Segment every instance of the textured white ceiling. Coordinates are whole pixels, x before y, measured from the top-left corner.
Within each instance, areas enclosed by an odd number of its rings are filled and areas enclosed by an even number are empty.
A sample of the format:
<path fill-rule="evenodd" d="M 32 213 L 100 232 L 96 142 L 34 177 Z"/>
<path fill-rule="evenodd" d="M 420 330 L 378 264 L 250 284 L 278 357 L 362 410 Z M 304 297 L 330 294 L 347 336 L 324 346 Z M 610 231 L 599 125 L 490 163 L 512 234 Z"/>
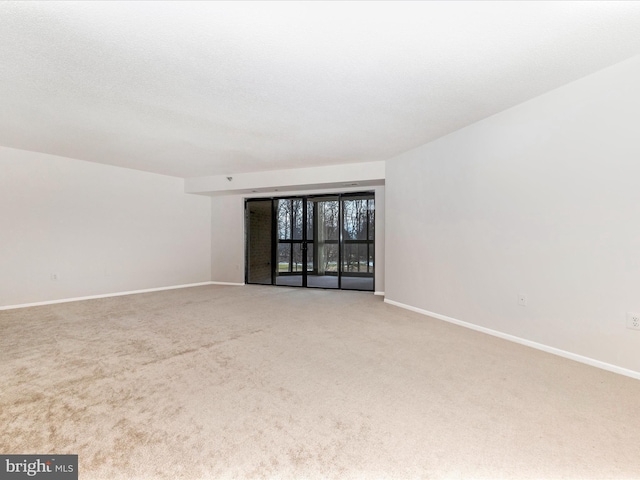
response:
<path fill-rule="evenodd" d="M 0 2 L 0 145 L 185 177 L 384 160 L 566 83 L 640 53 L 640 2 L 192 2 L 48 2 Z"/>

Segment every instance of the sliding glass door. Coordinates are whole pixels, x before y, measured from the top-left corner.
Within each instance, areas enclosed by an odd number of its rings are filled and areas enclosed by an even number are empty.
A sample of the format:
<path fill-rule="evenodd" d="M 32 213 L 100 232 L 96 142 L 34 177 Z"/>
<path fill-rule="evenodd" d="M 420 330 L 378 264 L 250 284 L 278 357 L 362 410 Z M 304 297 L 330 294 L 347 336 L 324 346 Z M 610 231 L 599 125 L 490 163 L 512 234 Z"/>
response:
<path fill-rule="evenodd" d="M 246 252 L 247 257 L 246 282 L 251 283 L 318 288 L 337 288 L 373 291 L 374 287 L 374 238 L 375 208 L 373 192 L 330 195 L 264 199 L 248 199 L 245 206 L 246 216 Z"/>
<path fill-rule="evenodd" d="M 343 248 L 341 269 L 342 273 L 342 282 L 341 286 L 343 289 L 374 290 L 374 260 L 375 256 L 374 245 L 375 210 L 373 197 L 349 197 L 345 196 L 342 200 L 342 218 Z"/>
<path fill-rule="evenodd" d="M 312 223 L 309 230 L 312 235 L 312 251 L 309 257 L 309 267 L 307 273 L 307 286 L 319 288 L 340 288 L 339 268 L 340 248 L 340 203 L 339 196 L 333 197 L 310 197 L 307 201 L 308 208 L 312 213 Z"/>
<path fill-rule="evenodd" d="M 276 219 L 276 249 L 277 267 L 275 273 L 275 285 L 304 286 L 306 249 L 305 234 L 304 230 L 307 223 L 304 218 L 305 208 L 304 199 L 297 198 L 293 199 L 275 199 Z"/>

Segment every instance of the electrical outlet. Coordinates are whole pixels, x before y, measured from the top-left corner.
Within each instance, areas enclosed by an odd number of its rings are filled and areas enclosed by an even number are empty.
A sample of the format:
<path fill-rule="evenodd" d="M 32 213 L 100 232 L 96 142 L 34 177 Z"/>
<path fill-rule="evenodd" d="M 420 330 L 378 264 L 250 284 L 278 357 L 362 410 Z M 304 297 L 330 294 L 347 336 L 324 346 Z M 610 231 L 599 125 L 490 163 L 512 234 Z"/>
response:
<path fill-rule="evenodd" d="M 525 294 L 519 294 L 518 297 L 518 305 L 522 306 L 526 306 L 527 304 L 527 295 Z"/>
<path fill-rule="evenodd" d="M 640 330 L 640 314 L 637 313 L 627 312 L 627 328 L 633 329 Z"/>

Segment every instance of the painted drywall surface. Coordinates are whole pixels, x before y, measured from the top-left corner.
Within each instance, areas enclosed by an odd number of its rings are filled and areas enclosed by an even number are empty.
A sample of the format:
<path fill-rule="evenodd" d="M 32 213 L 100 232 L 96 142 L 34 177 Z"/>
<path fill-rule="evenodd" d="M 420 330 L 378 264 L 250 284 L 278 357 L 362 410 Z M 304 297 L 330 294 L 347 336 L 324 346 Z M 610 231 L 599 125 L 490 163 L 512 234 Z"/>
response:
<path fill-rule="evenodd" d="M 211 261 L 211 279 L 216 282 L 244 283 L 244 201 L 242 196 L 235 195 L 231 196 L 211 197 L 211 248 L 212 252 Z"/>
<path fill-rule="evenodd" d="M 380 185 L 384 183 L 385 173 L 385 161 L 319 167 L 294 169 L 248 173 L 189 178 L 185 179 L 185 191 L 189 193 L 212 194 L 246 194 L 256 190 L 262 192 L 287 191 L 290 195 L 292 191 L 344 188 L 344 184 L 356 182 L 360 185 Z"/>
<path fill-rule="evenodd" d="M 388 299 L 509 334 L 634 371 L 640 371 L 640 332 L 625 328 L 625 311 L 640 312 L 640 136 L 640 57 L 635 57 L 513 108 L 388 161 L 386 186 L 387 222 L 386 291 Z M 527 306 L 518 306 L 518 294 L 527 294 Z"/>
<path fill-rule="evenodd" d="M 184 193 L 182 179 L 48 155 L 0 147 L 0 298 L 0 306 L 11 305 L 210 281 L 210 202 L 208 198 Z M 57 281 L 50 277 L 57 274 Z"/>
<path fill-rule="evenodd" d="M 243 283 L 244 279 L 245 266 L 244 209 L 245 198 L 263 198 L 271 196 L 278 196 L 278 191 L 273 193 L 251 196 L 235 195 L 217 196 L 211 197 L 212 207 L 212 252 L 211 279 L 216 282 Z M 375 254 L 376 267 L 375 278 L 375 292 L 384 292 L 385 278 L 385 189 L 382 185 L 367 190 L 374 190 L 376 195 Z M 355 190 L 338 189 L 340 190 L 302 191 L 288 192 L 287 195 L 317 195 L 325 193 L 335 193 Z"/>
<path fill-rule="evenodd" d="M 382 294 L 385 292 L 385 200 L 385 187 L 375 187 L 375 205 L 376 209 L 375 228 L 375 292 Z"/>

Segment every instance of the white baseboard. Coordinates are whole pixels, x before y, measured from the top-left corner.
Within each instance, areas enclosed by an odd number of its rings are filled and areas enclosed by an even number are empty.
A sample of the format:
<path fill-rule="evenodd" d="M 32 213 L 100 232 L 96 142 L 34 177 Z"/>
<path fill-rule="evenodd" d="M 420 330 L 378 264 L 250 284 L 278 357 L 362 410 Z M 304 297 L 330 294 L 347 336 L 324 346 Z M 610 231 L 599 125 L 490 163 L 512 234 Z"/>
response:
<path fill-rule="evenodd" d="M 209 282 L 210 284 L 219 285 L 242 286 L 244 286 L 247 284 L 243 283 L 225 282 L 211 281 L 213 282 Z"/>
<path fill-rule="evenodd" d="M 375 290 L 374 295 L 379 296 L 384 296 L 385 294 L 385 292 L 383 291 L 376 291 Z"/>
<path fill-rule="evenodd" d="M 64 303 L 87 300 L 104 298 L 136 294 L 154 292 L 166 290 L 178 289 L 216 284 L 216 282 L 207 281 L 209 282 L 204 282 L 154 288 L 105 294 L 87 296 L 54 300 L 16 305 L 0 306 L 0 310 L 7 310 L 55 304 Z"/>
<path fill-rule="evenodd" d="M 598 368 L 640 380 L 640 372 L 623 368 L 618 366 L 573 353 L 508 334 L 439 314 L 391 300 L 385 298 L 384 302 L 395 306 L 428 316 L 451 323 L 520 344 L 546 352 Z"/>

